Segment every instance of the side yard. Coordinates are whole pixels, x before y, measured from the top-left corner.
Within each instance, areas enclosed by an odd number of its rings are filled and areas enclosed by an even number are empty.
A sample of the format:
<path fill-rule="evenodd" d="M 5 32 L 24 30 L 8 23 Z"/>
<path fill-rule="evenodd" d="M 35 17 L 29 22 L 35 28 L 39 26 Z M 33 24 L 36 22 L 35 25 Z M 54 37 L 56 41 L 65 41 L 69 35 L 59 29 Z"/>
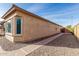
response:
<path fill-rule="evenodd" d="M 74 55 L 74 56 L 78 55 L 79 57 L 79 43 L 76 39 L 76 37 L 75 37 L 71 34 L 65 34 L 59 37 L 53 41 L 41 47 L 29 54 L 27 55 L 30 56 L 61 56 L 59 55 L 63 56 L 61 55 L 68 56 Z"/>
<path fill-rule="evenodd" d="M 50 38 L 45 38 L 44 40 L 40 39 L 42 40 L 31 41 L 33 42 L 21 43 L 13 43 L 11 42 L 3 36 L 0 36 L 0 55 L 8 56 L 6 55 L 11 56 L 24 56 L 28 54 L 37 49 L 45 44 L 47 44 L 47 43 L 52 41 L 53 40 L 57 37 L 62 35 L 64 34 L 59 34 L 59 35 L 48 37 Z M 50 39 L 50 40 L 49 41 L 49 39 Z"/>
<path fill-rule="evenodd" d="M 0 55 L 13 55 L 11 56 L 18 55 L 16 56 L 20 55 L 23 56 L 21 55 L 25 56 L 23 55 L 30 56 L 63 56 L 61 55 L 67 56 L 71 56 L 72 55 L 77 56 L 78 55 L 79 57 L 79 42 L 76 38 L 76 37 L 71 34 L 63 34 L 63 35 L 59 37 L 54 40 L 53 41 L 54 37 L 53 36 L 47 39 L 39 41 L 27 43 L 11 43 L 8 39 L 7 41 L 4 37 L 0 37 Z M 50 43 L 44 45 L 45 42 L 48 42 L 49 40 Z"/>

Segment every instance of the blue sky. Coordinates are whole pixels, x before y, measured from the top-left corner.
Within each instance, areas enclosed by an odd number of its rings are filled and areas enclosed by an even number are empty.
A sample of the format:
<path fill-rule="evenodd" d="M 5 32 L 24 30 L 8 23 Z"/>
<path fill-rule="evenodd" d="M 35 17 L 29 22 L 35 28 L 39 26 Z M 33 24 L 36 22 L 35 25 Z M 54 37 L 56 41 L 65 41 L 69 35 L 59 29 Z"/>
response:
<path fill-rule="evenodd" d="M 61 25 L 63 26 L 72 25 L 77 25 L 75 24 L 79 23 L 79 4 L 77 3 L 33 3 L 19 4 L 21 3 L 17 4 L 19 3 L 15 4 L 20 7 L 33 13 L 45 18 L 51 21 Z M 0 17 L 13 5 L 11 4 L 0 4 Z M 0 19 L 1 22 L 3 19 Z"/>

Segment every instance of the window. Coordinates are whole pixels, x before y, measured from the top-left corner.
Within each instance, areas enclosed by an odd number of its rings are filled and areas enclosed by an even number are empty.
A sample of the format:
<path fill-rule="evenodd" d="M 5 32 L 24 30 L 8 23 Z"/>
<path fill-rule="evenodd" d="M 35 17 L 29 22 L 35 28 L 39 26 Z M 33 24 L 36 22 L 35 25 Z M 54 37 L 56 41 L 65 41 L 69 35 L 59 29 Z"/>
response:
<path fill-rule="evenodd" d="M 7 29 L 10 34 L 11 32 L 11 23 L 7 23 L 7 27 L 9 27 Z"/>
<path fill-rule="evenodd" d="M 7 21 L 9 22 L 6 22 L 5 27 L 6 25 L 5 30 L 6 32 L 11 33 L 11 20 Z"/>
<path fill-rule="evenodd" d="M 16 34 L 21 34 L 21 17 L 17 17 L 16 22 Z"/>

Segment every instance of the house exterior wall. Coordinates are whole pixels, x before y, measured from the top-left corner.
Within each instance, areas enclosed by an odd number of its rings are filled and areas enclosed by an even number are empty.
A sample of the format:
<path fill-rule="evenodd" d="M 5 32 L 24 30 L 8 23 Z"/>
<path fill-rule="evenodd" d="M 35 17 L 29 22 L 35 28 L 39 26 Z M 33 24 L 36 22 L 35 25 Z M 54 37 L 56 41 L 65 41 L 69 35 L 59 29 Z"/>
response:
<path fill-rule="evenodd" d="M 4 29 L 2 28 L 0 28 L 0 35 L 4 35 Z"/>
<path fill-rule="evenodd" d="M 34 40 L 40 38 L 48 36 L 53 35 L 60 32 L 60 27 L 58 25 L 54 24 L 51 23 L 46 21 L 32 16 L 21 12 L 19 11 L 17 11 L 14 13 L 5 20 L 8 20 L 12 18 L 12 33 L 10 33 L 10 36 L 9 33 L 4 36 L 8 35 L 7 37 L 9 38 L 7 39 L 12 38 L 10 40 L 14 42 L 14 41 L 17 42 L 25 42 Z M 22 34 L 21 35 L 17 35 L 16 32 L 16 17 L 15 16 L 17 15 L 22 17 Z"/>
<path fill-rule="evenodd" d="M 11 33 L 9 33 L 5 31 L 5 35 L 6 39 L 7 39 L 12 42 L 14 42 L 15 29 L 15 22 L 14 24 L 15 20 L 15 16 L 17 15 L 16 11 L 15 13 L 13 13 L 7 17 L 4 21 L 5 21 L 4 26 L 6 30 L 6 25 L 8 21 L 11 21 L 11 29 L 12 27 Z"/>
<path fill-rule="evenodd" d="M 74 29 L 74 34 L 77 38 L 79 41 L 79 25 L 76 25 Z"/>

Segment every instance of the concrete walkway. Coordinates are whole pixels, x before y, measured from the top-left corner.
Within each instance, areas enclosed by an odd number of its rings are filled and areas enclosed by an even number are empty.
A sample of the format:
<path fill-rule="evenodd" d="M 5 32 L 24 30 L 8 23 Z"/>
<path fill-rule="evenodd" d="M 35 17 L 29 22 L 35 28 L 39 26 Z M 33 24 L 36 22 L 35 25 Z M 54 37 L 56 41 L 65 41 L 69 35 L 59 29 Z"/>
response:
<path fill-rule="evenodd" d="M 6 51 L 2 49 L 2 46 L 0 49 L 0 55 L 3 55 L 12 56 L 10 55 L 15 56 L 17 55 L 18 56 L 23 56 L 27 55 L 40 47 L 41 47 L 46 44 L 52 41 L 58 37 L 64 34 L 62 33 L 57 35 L 46 39 L 36 43 L 27 45 L 24 44 L 25 46 L 19 49 L 10 51 Z M 6 43 L 5 42 L 5 44 L 6 44 Z M 9 48 L 8 47 L 8 49 L 9 49 Z"/>

